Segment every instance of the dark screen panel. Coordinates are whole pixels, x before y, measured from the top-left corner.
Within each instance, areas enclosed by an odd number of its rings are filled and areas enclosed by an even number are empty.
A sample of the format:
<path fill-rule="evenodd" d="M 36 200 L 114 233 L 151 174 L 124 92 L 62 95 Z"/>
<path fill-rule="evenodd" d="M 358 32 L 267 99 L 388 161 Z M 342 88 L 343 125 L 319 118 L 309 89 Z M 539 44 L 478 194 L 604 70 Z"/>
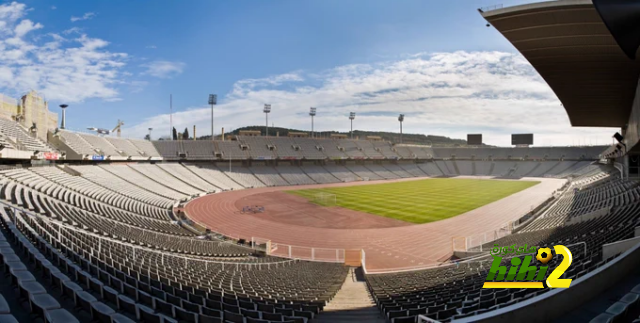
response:
<path fill-rule="evenodd" d="M 467 137 L 467 145 L 482 145 L 482 134 L 468 134 Z"/>
<path fill-rule="evenodd" d="M 512 145 L 533 145 L 533 134 L 512 134 Z"/>

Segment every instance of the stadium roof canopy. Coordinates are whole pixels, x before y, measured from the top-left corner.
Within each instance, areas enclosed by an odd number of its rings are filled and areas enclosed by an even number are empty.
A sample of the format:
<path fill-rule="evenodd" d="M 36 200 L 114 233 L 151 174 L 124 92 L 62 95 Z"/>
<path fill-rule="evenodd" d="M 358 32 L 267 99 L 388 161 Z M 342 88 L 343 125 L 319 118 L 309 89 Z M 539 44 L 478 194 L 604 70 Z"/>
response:
<path fill-rule="evenodd" d="M 555 93 L 562 103 L 573 126 L 622 127 L 628 122 L 640 73 L 640 61 L 629 59 L 620 48 L 607 28 L 590 0 L 562 0 L 529 4 L 480 12 L 485 19 L 511 42 L 534 67 Z"/>

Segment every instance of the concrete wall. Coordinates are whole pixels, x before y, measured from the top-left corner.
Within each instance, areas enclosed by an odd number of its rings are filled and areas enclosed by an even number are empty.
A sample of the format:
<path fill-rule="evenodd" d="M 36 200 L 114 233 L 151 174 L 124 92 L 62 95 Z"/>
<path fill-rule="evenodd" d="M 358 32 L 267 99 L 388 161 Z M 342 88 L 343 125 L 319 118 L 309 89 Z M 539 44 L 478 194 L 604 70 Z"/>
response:
<path fill-rule="evenodd" d="M 25 116 L 21 123 L 24 127 L 29 128 L 31 127 L 33 123 L 36 123 L 38 131 L 37 132 L 37 137 L 43 141 L 47 141 L 47 132 L 52 131 L 56 128 L 58 119 L 57 114 L 49 111 L 47 101 L 35 91 L 30 91 L 20 99 L 22 109 L 21 113 Z"/>
<path fill-rule="evenodd" d="M 611 207 L 607 206 L 580 216 L 576 216 L 571 218 L 565 222 L 565 225 L 571 225 L 579 223 L 593 219 L 609 214 L 610 212 Z"/>
<path fill-rule="evenodd" d="M 611 286 L 624 279 L 630 274 L 636 271 L 640 263 L 640 245 L 636 245 L 614 260 L 584 276 L 572 281 L 571 286 L 565 289 L 554 289 L 540 296 L 500 309 L 479 315 L 452 321 L 455 322 L 493 322 L 497 323 L 526 322 L 550 322 L 577 308 L 601 293 Z"/>
<path fill-rule="evenodd" d="M 640 243 L 640 237 L 636 237 L 628 239 L 619 241 L 603 245 L 602 247 L 603 255 L 603 259 L 607 259 L 611 257 L 621 253 L 627 250 Z"/>
<path fill-rule="evenodd" d="M 7 149 L 3 149 L 0 153 L 0 159 L 31 159 L 31 157 L 33 153 L 30 151 L 23 151 L 11 149 L 5 148 Z"/>
<path fill-rule="evenodd" d="M 77 153 L 72 149 L 61 139 L 56 135 L 53 134 L 53 132 L 48 132 L 48 142 L 59 150 L 67 154 L 66 155 L 65 159 L 68 160 L 81 160 L 83 159 L 83 155 Z"/>

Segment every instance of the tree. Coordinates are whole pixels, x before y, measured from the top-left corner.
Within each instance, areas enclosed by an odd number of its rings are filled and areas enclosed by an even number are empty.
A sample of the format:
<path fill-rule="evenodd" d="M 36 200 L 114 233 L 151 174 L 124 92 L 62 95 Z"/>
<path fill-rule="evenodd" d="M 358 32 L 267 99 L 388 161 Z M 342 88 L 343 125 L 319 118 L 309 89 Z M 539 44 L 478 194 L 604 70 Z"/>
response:
<path fill-rule="evenodd" d="M 185 128 L 184 132 L 183 133 L 183 140 L 187 140 L 189 139 L 189 135 L 188 128 Z"/>
<path fill-rule="evenodd" d="M 173 129 L 173 140 L 177 140 L 178 138 L 177 132 L 174 126 Z"/>
<path fill-rule="evenodd" d="M 146 134 L 144 138 L 144 140 L 151 141 L 150 135 L 148 134 Z"/>

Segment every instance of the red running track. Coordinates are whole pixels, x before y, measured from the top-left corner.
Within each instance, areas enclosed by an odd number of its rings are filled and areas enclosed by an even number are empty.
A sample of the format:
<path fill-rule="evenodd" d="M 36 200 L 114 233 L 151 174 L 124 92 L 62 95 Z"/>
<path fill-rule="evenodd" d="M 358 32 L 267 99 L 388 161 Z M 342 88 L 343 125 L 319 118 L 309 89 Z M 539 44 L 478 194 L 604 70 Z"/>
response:
<path fill-rule="evenodd" d="M 517 219 L 550 197 L 552 192 L 562 187 L 566 180 L 543 178 L 530 178 L 541 183 L 500 200 L 452 218 L 426 224 L 378 228 L 347 229 L 301 225 L 301 223 L 313 225 L 313 221 L 302 221 L 298 218 L 294 223 L 288 223 L 281 217 L 275 221 L 273 217 L 262 218 L 258 215 L 241 214 L 242 200 L 257 194 L 295 189 L 361 185 L 369 185 L 387 181 L 382 181 L 262 188 L 223 192 L 198 198 L 188 203 L 184 208 L 188 217 L 218 233 L 235 238 L 243 238 L 249 240 L 253 237 L 268 239 L 275 243 L 304 247 L 342 249 L 364 249 L 366 256 L 366 266 L 368 271 L 388 271 L 424 267 L 438 264 L 440 260 L 452 253 L 452 238 L 475 235 L 495 230 L 506 223 Z M 336 251 L 325 251 L 326 255 L 316 255 L 316 257 L 331 257 Z M 298 252 L 308 254 L 307 248 L 300 248 Z M 281 253 L 284 248 L 279 247 Z"/>

